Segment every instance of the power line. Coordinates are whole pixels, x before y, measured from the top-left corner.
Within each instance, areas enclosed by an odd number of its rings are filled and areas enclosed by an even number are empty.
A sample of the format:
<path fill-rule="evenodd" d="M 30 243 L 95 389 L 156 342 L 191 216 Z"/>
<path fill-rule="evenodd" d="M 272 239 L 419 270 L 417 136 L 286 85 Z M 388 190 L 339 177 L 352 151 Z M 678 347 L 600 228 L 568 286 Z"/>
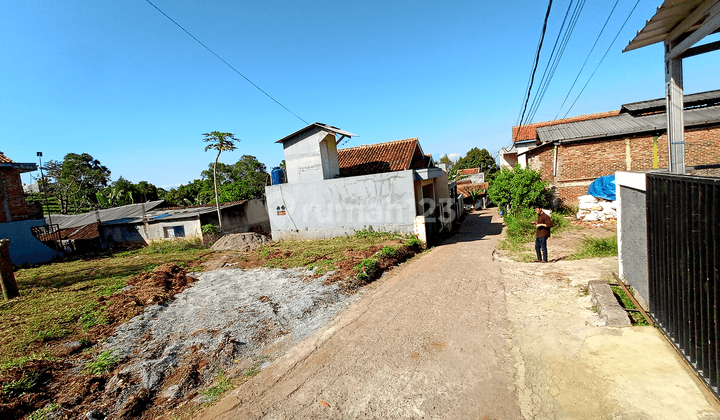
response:
<path fill-rule="evenodd" d="M 197 42 L 236 73 L 269 98 L 284 109 L 299 119 L 306 124 L 310 124 L 309 123 L 286 107 L 272 96 L 261 88 L 247 77 L 240 72 L 225 60 L 207 46 L 178 23 L 149 0 L 145 0 L 148 3 Z"/>
<path fill-rule="evenodd" d="M 615 10 L 620 0 L 616 0 L 616 1 L 611 11 L 595 41 L 583 64 L 571 86 L 558 111 L 554 119 L 558 119 L 557 118 L 562 108 L 566 102 L 571 92 L 579 78 L 583 70 L 596 46 L 607 25 Z"/>
<path fill-rule="evenodd" d="M 557 54 L 553 57 L 552 53 L 548 61 L 548 65 L 546 68 L 547 76 L 540 86 L 537 93 L 530 110 L 528 121 L 533 121 L 535 115 L 545 95 L 566 48 L 570 38 L 571 37 L 583 8 L 586 0 L 580 0 L 576 5 L 567 27 L 563 33 L 564 21 L 558 36 L 559 40 L 561 32 L 563 36 Z M 569 11 L 573 1 L 571 0 L 568 10 Z"/>
<path fill-rule="evenodd" d="M 520 121 L 518 125 L 518 130 L 516 136 L 520 132 L 527 107 L 534 80 L 535 72 L 536 72 L 543 43 L 547 27 L 547 24 L 549 17 L 553 0 L 549 0 L 548 6 L 544 20 L 540 41 L 537 50 L 530 81 L 527 93 L 525 99 L 521 114 Z"/>
<path fill-rule="evenodd" d="M 617 33 L 612 42 L 608 48 L 593 72 L 590 76 L 580 92 L 571 105 L 563 117 L 563 119 L 566 118 L 570 111 L 573 107 L 579 98 L 602 63 L 614 44 L 623 29 L 629 20 L 640 1 L 641 0 L 637 0 L 637 1 Z"/>

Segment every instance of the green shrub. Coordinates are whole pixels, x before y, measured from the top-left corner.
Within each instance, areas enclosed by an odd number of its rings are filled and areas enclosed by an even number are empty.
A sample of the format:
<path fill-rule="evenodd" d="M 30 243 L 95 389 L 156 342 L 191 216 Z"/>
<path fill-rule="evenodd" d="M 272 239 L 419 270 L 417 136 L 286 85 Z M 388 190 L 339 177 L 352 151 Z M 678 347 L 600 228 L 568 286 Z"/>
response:
<path fill-rule="evenodd" d="M 356 273 L 356 278 L 359 280 L 365 281 L 373 278 L 377 271 L 377 261 L 373 259 L 365 259 L 354 267 Z"/>
<path fill-rule="evenodd" d="M 379 258 L 390 258 L 396 255 L 397 251 L 398 250 L 394 247 L 390 246 L 385 246 L 387 247 L 382 248 L 377 254 Z"/>
<path fill-rule="evenodd" d="M 537 205 L 544 207 L 548 205 L 551 193 L 548 189 L 548 183 L 541 180 L 539 172 L 528 169 L 523 169 L 517 164 L 514 169 L 505 168 L 495 174 L 494 179 L 490 182 L 487 194 L 490 199 L 499 206 L 509 206 L 511 211 L 515 213 L 524 209 Z"/>
<path fill-rule="evenodd" d="M 202 225 L 201 228 L 202 233 L 207 234 L 214 233 L 218 231 L 219 229 L 219 227 L 212 224 L 204 224 L 206 225 Z"/>

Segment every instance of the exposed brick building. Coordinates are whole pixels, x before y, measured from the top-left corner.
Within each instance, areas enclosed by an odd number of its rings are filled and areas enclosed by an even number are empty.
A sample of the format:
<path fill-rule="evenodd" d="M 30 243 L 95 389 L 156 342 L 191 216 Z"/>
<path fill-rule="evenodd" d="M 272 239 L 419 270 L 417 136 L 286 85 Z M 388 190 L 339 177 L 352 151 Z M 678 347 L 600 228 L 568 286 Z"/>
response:
<path fill-rule="evenodd" d="M 0 152 L 0 223 L 3 223 L 43 218 L 43 211 L 40 203 L 27 203 L 24 198 L 22 184 L 20 175 L 23 173 L 37 170 L 37 165 L 33 163 L 15 163 Z"/>
<path fill-rule="evenodd" d="M 586 194 L 589 184 L 598 177 L 613 174 L 617 171 L 628 171 L 662 169 L 668 167 L 668 145 L 666 129 L 665 98 L 623 105 L 621 110 L 529 125 L 521 128 L 513 127 L 513 135 L 516 144 L 531 144 L 524 150 L 503 150 L 508 156 L 500 161 L 526 163 L 527 167 L 539 171 L 542 179 L 550 183 L 560 204 L 574 206 L 578 204 L 577 197 Z M 685 96 L 685 163 L 689 170 L 698 167 L 720 164 L 720 90 Z"/>

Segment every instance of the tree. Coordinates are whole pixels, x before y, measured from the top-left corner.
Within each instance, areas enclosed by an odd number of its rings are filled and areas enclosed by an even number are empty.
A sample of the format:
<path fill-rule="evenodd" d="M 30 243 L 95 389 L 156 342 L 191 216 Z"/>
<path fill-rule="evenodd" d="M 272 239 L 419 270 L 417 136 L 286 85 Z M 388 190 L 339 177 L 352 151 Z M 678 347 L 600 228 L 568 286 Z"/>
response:
<path fill-rule="evenodd" d="M 487 194 L 491 200 L 499 206 L 509 206 L 512 212 L 516 213 L 523 208 L 538 206 L 544 207 L 548 205 L 551 192 L 547 189 L 548 185 L 546 181 L 541 180 L 539 172 L 528 169 L 523 169 L 517 164 L 514 169 L 505 168 L 498 172 L 490 183 Z"/>
<path fill-rule="evenodd" d="M 453 163 L 451 159 L 449 158 L 447 154 L 441 156 L 438 162 L 435 162 L 441 164 L 445 164 L 447 168 L 451 168 L 450 167 Z"/>
<path fill-rule="evenodd" d="M 486 149 L 479 149 L 475 147 L 470 150 L 465 157 L 459 159 L 453 167 L 458 170 L 463 169 L 480 168 L 480 172 L 492 173 L 497 171 L 498 167 L 494 159 Z"/>
<path fill-rule="evenodd" d="M 135 185 L 135 192 L 137 195 L 137 199 L 134 201 L 140 201 L 144 202 L 156 200 L 158 199 L 158 188 L 154 185 L 146 181 L 141 181 Z"/>
<path fill-rule="evenodd" d="M 220 231 L 222 231 L 222 220 L 219 205 L 217 184 L 216 169 L 220 155 L 224 151 L 232 151 L 236 149 L 235 142 L 239 142 L 240 140 L 235 138 L 233 133 L 224 133 L 216 131 L 212 131 L 214 132 L 202 134 L 206 137 L 202 141 L 209 143 L 204 150 L 207 151 L 212 149 L 218 151 L 213 168 L 214 189 L 217 212 Z"/>
<path fill-rule="evenodd" d="M 48 161 L 46 165 L 48 176 L 52 181 L 52 192 L 60 200 L 61 213 L 66 214 L 71 212 L 76 213 L 88 208 L 96 207 L 96 193 L 108 185 L 111 171 L 87 153 L 80 154 L 70 153 L 65 156 L 63 161 Z"/>

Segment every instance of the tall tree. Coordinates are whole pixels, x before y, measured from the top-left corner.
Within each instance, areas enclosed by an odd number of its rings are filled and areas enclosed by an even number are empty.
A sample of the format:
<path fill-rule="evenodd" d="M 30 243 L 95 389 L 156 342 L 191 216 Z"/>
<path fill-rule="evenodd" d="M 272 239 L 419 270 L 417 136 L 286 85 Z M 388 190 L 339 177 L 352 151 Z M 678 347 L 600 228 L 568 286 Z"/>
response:
<path fill-rule="evenodd" d="M 48 176 L 52 179 L 54 194 L 59 198 L 62 214 L 75 213 L 91 207 L 95 207 L 96 193 L 109 184 L 110 170 L 87 153 L 80 154 L 68 153 L 62 162 L 50 161 L 46 164 Z"/>
<path fill-rule="evenodd" d="M 220 155 L 225 151 L 232 151 L 236 149 L 235 142 L 239 142 L 240 140 L 234 137 L 234 133 L 226 133 L 215 131 L 202 134 L 206 137 L 202 141 L 209 143 L 204 150 L 206 151 L 211 150 L 215 150 L 218 152 L 215 160 L 215 164 L 213 167 L 213 173 L 215 197 L 218 219 L 219 225 L 219 229 L 222 233 L 222 220 L 219 205 L 217 184 L 216 173 L 216 169 Z"/>
<path fill-rule="evenodd" d="M 467 156 L 461 158 L 455 163 L 454 168 L 459 170 L 460 169 L 480 168 L 480 172 L 492 173 L 497 171 L 498 167 L 494 159 L 486 149 L 479 149 L 475 146 L 465 155 Z"/>

